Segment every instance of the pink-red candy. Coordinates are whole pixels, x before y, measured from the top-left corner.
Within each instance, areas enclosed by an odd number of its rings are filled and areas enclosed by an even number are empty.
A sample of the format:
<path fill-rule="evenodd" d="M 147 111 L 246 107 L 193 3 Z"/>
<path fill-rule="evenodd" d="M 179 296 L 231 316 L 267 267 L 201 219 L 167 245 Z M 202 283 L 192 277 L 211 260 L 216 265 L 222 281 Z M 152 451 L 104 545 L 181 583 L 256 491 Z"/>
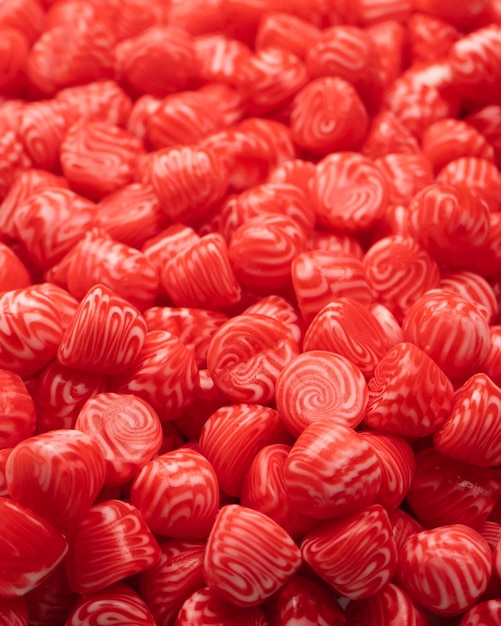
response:
<path fill-rule="evenodd" d="M 374 504 L 353 514 L 334 521 L 329 521 L 308 533 L 301 542 L 301 554 L 308 565 L 337 592 L 346 598 L 359 599 L 370 597 L 382 589 L 392 578 L 397 566 L 397 549 L 392 533 L 391 524 L 386 510 L 380 504 Z"/>
<path fill-rule="evenodd" d="M 333 151 L 356 150 L 360 148 L 365 138 L 369 123 L 368 113 L 362 101 L 353 86 L 347 81 L 342 78 L 328 76 L 313 80 L 300 90 L 294 99 L 291 114 L 291 127 L 293 140 L 297 146 L 310 153 L 325 155 Z"/>
<path fill-rule="evenodd" d="M 426 609 L 439 616 L 454 616 L 459 615 L 473 606 L 482 595 L 488 584 L 492 569 L 492 554 L 488 545 L 478 532 L 462 524 L 451 524 L 427 530 L 409 536 L 399 554 L 399 563 L 396 582 Z"/>
<path fill-rule="evenodd" d="M 192 626 L 195 624 L 223 624 L 226 626 L 268 626 L 269 623 L 265 614 L 260 607 L 240 607 L 230 603 L 222 599 L 219 593 L 212 591 L 208 587 L 203 587 L 190 595 L 181 606 L 175 622 L 176 626 Z"/>
<path fill-rule="evenodd" d="M 420 190 L 434 182 L 434 177 L 432 164 L 425 154 L 410 154 L 405 152 L 388 154 L 375 160 L 375 163 L 385 177 L 388 184 L 389 195 L 388 200 L 391 204 L 407 204 L 414 196 Z"/>
<path fill-rule="evenodd" d="M 400 550 L 403 546 L 406 540 L 412 535 L 424 530 L 424 526 L 413 516 L 400 508 L 398 508 L 389 512 L 390 520 L 392 524 L 392 531 L 397 547 L 397 551 L 400 552 Z"/>
<path fill-rule="evenodd" d="M 31 284 L 31 278 L 27 269 L 17 255 L 12 251 L 10 247 L 0 241 L 0 292 L 9 291 L 27 287 Z"/>
<path fill-rule="evenodd" d="M 30 619 L 28 606 L 24 597 L 19 597 L 17 598 L 0 598 L 0 612 L 5 624 L 16 626 L 28 626 Z"/>
<path fill-rule="evenodd" d="M 501 389 L 485 373 L 476 373 L 467 380 L 456 392 L 453 405 L 448 418 L 442 426 L 434 435 L 434 444 L 436 449 L 450 457 L 481 466 L 498 466 L 501 462 Z"/>
<path fill-rule="evenodd" d="M 288 442 L 289 438 L 278 413 L 275 409 L 256 404 L 234 404 L 219 408 L 208 418 L 201 430 L 199 441 L 200 451 L 209 461 L 216 473 L 221 489 L 229 495 L 239 497 L 246 474 L 253 460 L 257 454 L 265 445 Z"/>
<path fill-rule="evenodd" d="M 154 154 L 151 169 L 151 182 L 163 209 L 171 220 L 191 224 L 200 222 L 210 214 L 212 205 L 221 200 L 226 192 L 229 182 L 229 175 L 227 170 L 216 151 L 208 147 L 176 146 L 161 150 Z"/>
<path fill-rule="evenodd" d="M 472 113 L 465 118 L 465 121 L 479 131 L 494 148 L 495 156 L 495 161 L 499 167 L 501 163 L 501 105 L 492 104 L 484 107 Z"/>
<path fill-rule="evenodd" d="M 458 27 L 468 27 L 473 22 L 481 16 L 487 5 L 487 0 L 466 0 L 460 3 L 454 2 L 454 0 L 415 0 L 415 8 L 418 10 L 446 21 Z"/>
<path fill-rule="evenodd" d="M 260 295 L 283 294 L 290 294 L 292 290 L 291 264 L 298 255 L 306 250 L 306 236 L 301 226 L 294 220 L 286 215 L 272 214 L 260 216 L 248 220 L 237 229 L 231 239 L 228 251 L 229 259 L 237 281 L 243 288 Z"/>
<path fill-rule="evenodd" d="M 373 159 L 381 158 L 390 154 L 420 154 L 420 146 L 415 136 L 406 127 L 392 111 L 384 111 L 379 113 L 372 118 L 368 133 L 361 149 L 361 153 L 366 156 Z"/>
<path fill-rule="evenodd" d="M 477 157 L 490 161 L 494 161 L 495 157 L 494 149 L 485 136 L 474 127 L 465 121 L 448 118 L 432 123 L 424 132 L 422 138 L 422 148 L 424 155 L 431 161 L 436 174 L 452 161 L 464 157 Z"/>
<path fill-rule="evenodd" d="M 61 340 L 57 354 L 58 361 L 63 365 L 80 368 L 87 371 L 109 374 L 116 374 L 128 369 L 136 364 L 145 340 L 147 331 L 146 323 L 137 309 L 124 300 L 114 292 L 103 285 L 96 285 L 90 289 L 81 301 L 72 321 Z"/>
<path fill-rule="evenodd" d="M 338 354 L 348 359 L 358 368 L 367 379 L 371 377 L 377 364 L 390 348 L 390 344 L 382 327 L 378 321 L 371 313 L 368 308 L 352 298 L 338 298 L 326 305 L 317 315 L 309 325 L 305 335 L 303 346 L 305 351 L 322 350 Z"/>
<path fill-rule="evenodd" d="M 316 230 L 308 234 L 308 250 L 321 250 L 335 252 L 346 252 L 362 260 L 364 256 L 364 251 L 358 240 L 353 236 L 343 233 L 337 233 L 320 230 Z"/>
<path fill-rule="evenodd" d="M 347 626 L 370 626 L 374 624 L 384 624 L 388 626 L 399 626 L 405 624 L 409 626 L 429 626 L 430 622 L 426 612 L 402 589 L 393 583 L 389 583 L 382 589 L 369 598 L 350 601 L 346 609 Z"/>
<path fill-rule="evenodd" d="M 368 308 L 371 314 L 379 323 L 384 332 L 389 343 L 389 347 L 392 347 L 397 344 L 404 341 L 403 332 L 401 327 L 393 314 L 384 305 L 377 303 L 371 303 Z"/>
<path fill-rule="evenodd" d="M 144 151 L 142 141 L 130 132 L 124 129 L 101 122 L 81 121 L 70 128 L 66 134 L 61 145 L 60 157 L 62 170 L 72 189 L 83 195 L 96 200 L 128 184 L 133 182 L 136 163 Z"/>
<path fill-rule="evenodd" d="M 76 110 L 79 118 L 94 121 L 125 127 L 133 106 L 130 98 L 120 86 L 113 80 L 104 80 L 67 88 L 62 90 L 55 96 L 56 100 L 65 102 L 72 110 Z"/>
<path fill-rule="evenodd" d="M 304 325 L 299 313 L 295 307 L 287 300 L 275 294 L 265 297 L 248 307 L 242 314 L 254 314 L 265 315 L 281 322 L 288 328 L 293 339 L 300 345 L 304 332 Z"/>
<path fill-rule="evenodd" d="M 145 242 L 141 250 L 146 257 L 156 266 L 159 272 L 168 261 L 187 249 L 200 240 L 200 236 L 190 227 L 179 223 L 175 223 L 162 230 Z"/>
<path fill-rule="evenodd" d="M 255 607 L 271 596 L 290 578 L 298 571 L 301 564 L 301 555 L 299 549 L 288 534 L 275 522 L 263 514 L 238 504 L 224 506 L 220 511 L 208 539 L 204 556 L 203 569 L 204 578 L 209 588 L 219 596 L 232 604 L 242 607 Z"/>
<path fill-rule="evenodd" d="M 446 290 L 459 294 L 477 304 L 479 308 L 485 315 L 489 323 L 493 323 L 498 312 L 498 305 L 495 292 L 486 279 L 474 272 L 468 271 L 457 271 L 455 272 L 442 272 L 440 279 L 440 288 Z"/>
<path fill-rule="evenodd" d="M 10 598 L 24 595 L 48 578 L 52 572 L 64 558 L 68 549 L 68 544 L 55 528 L 42 518 L 20 504 L 6 498 L 0 498 L 0 561 L 1 565 L 0 586 L 0 598 Z"/>
<path fill-rule="evenodd" d="M 36 291 L 44 295 L 50 299 L 56 306 L 61 322 L 63 330 L 67 329 L 75 314 L 79 305 L 78 301 L 69 294 L 66 290 L 59 286 L 50 282 L 44 282 L 42 283 L 35 284 L 31 287 Z"/>
<path fill-rule="evenodd" d="M 377 72 L 376 83 L 377 87 L 384 89 L 388 87 L 401 73 L 405 62 L 407 32 L 403 23 L 393 19 L 378 22 L 378 20 L 364 29 L 369 36 L 373 45 L 377 59 Z"/>
<path fill-rule="evenodd" d="M 7 369 L 0 369 L 0 449 L 13 447 L 20 442 L 29 437 L 34 433 L 37 417 L 33 400 L 25 385 L 20 377 Z"/>
<path fill-rule="evenodd" d="M 416 12 L 410 18 L 408 24 L 408 29 L 410 44 L 410 55 L 412 60 L 412 64 L 432 61 L 436 61 L 447 55 L 453 44 L 461 37 L 461 33 L 453 26 L 442 19 L 424 13 Z"/>
<path fill-rule="evenodd" d="M 291 360 L 280 373 L 277 379 L 275 391 L 276 406 L 286 427 L 293 436 L 297 436 L 310 424 L 317 421 L 333 420 L 354 429 L 361 422 L 364 416 L 368 398 L 367 384 L 361 371 L 346 357 L 322 350 L 304 352 Z"/>
<path fill-rule="evenodd" d="M 426 353 L 411 342 L 404 342 L 395 345 L 381 360 L 375 368 L 374 375 L 369 382 L 369 399 L 364 423 L 372 428 L 407 437 L 426 437 L 439 429 L 448 417 L 453 404 L 454 390 L 450 380 L 433 360 Z"/>
<path fill-rule="evenodd" d="M 139 587 L 141 595 L 154 617 L 157 624 L 173 624 L 184 601 L 198 590 L 205 586 L 202 574 L 202 563 L 205 544 L 202 542 L 171 539 L 160 543 L 162 554 L 158 563 L 153 567 L 139 574 Z"/>
<path fill-rule="evenodd" d="M 406 341 L 413 343 L 435 361 L 447 376 L 452 379 L 460 379 L 471 375 L 486 356 L 490 347 L 490 336 L 488 323 L 483 314 L 475 304 L 459 295 L 440 289 L 435 289 L 428 292 L 415 302 L 404 319 L 402 327 Z"/>
<path fill-rule="evenodd" d="M 107 391 L 108 385 L 103 375 L 96 373 L 63 366 L 55 359 L 45 367 L 38 375 L 31 393 L 36 409 L 36 427 L 37 433 L 41 433 L 64 428 L 69 429 L 73 428 L 79 413 L 86 401 L 99 393 Z"/>
<path fill-rule="evenodd" d="M 6 464 L 11 451 L 14 448 L 1 448 L 0 451 L 0 497 L 10 498 L 6 483 L 5 470 Z"/>
<path fill-rule="evenodd" d="M 460 622 L 460 626 L 478 626 L 482 623 L 482 626 L 496 626 L 501 620 L 501 599 L 491 599 L 477 604 L 465 613 L 462 617 Z"/>
<path fill-rule="evenodd" d="M 438 452 L 433 447 L 419 452 L 416 456 L 416 470 L 413 481 L 407 494 L 407 501 L 414 514 L 426 527 L 431 528 L 453 523 L 459 523 L 478 529 L 487 519 L 491 513 L 501 492 L 501 482 L 498 475 L 492 469 L 477 467 L 469 463 L 455 460 Z"/>
<path fill-rule="evenodd" d="M 82 408 L 75 423 L 75 429 L 85 433 L 95 440 L 106 461 L 106 474 L 105 485 L 112 486 L 124 484 L 136 475 L 159 451 L 162 441 L 162 428 L 158 416 L 152 407 L 139 397 L 131 394 L 119 394 L 111 392 L 103 392 L 89 399 Z"/>
<path fill-rule="evenodd" d="M 489 213 L 489 233 L 484 244 L 475 257 L 471 260 L 470 269 L 479 273 L 484 276 L 491 277 L 501 274 L 501 212 Z"/>
<path fill-rule="evenodd" d="M 413 451 L 409 444 L 403 437 L 371 430 L 367 430 L 360 433 L 372 447 L 378 457 L 382 473 L 382 480 L 376 503 L 383 505 L 388 512 L 397 508 L 405 498 L 414 476 L 416 465 Z"/>
<path fill-rule="evenodd" d="M 490 325 L 491 343 L 489 351 L 486 356 L 481 365 L 481 368 L 498 387 L 501 387 L 501 325 Z"/>
<path fill-rule="evenodd" d="M 0 156 L 2 160 L 0 167 L 0 201 L 6 196 L 10 188 L 20 174 L 31 166 L 32 162 L 30 158 L 27 154 L 19 137 L 14 130 L 8 130 L 2 134 L 0 142 Z"/>
<path fill-rule="evenodd" d="M 322 32 L 312 23 L 295 15 L 280 11 L 270 13 L 265 13 L 260 20 L 256 37 L 255 46 L 258 51 L 268 48 L 281 48 L 296 54 L 299 58 L 304 59 L 311 47 L 320 36 Z"/>
<path fill-rule="evenodd" d="M 440 287 L 440 273 L 437 265 L 427 252 L 413 238 L 393 235 L 380 239 L 369 248 L 364 257 L 363 266 L 376 301 L 386 306 L 396 317 L 401 322 L 413 304 L 430 289 L 434 289 Z"/>
<path fill-rule="evenodd" d="M 44 29 L 45 23 L 45 17 L 42 3 L 37 0 L 15 0 L 2 6 L 0 10 L 0 24 L 3 26 L 9 26 L 18 29 L 25 34 L 31 44 L 34 42 Z"/>
<path fill-rule="evenodd" d="M 92 626 L 97 623 L 109 621 L 111 623 L 133 623 L 138 626 L 155 626 L 156 623 L 150 611 L 142 598 L 130 588 L 124 584 L 117 584 L 102 590 L 88 594 L 77 602 L 65 622 L 66 626 Z"/>
<path fill-rule="evenodd" d="M 214 232 L 201 238 L 197 242 L 181 251 L 165 264 L 161 272 L 161 284 L 176 307 L 218 309 L 223 309 L 239 302 L 241 295 L 241 288 L 237 281 L 230 264 L 228 247 L 222 235 Z"/>
<path fill-rule="evenodd" d="M 364 305 L 369 305 L 373 298 L 369 282 L 361 261 L 355 256 L 349 253 L 318 250 L 313 250 L 298 255 L 292 263 L 292 277 L 294 289 L 300 311 L 307 324 L 330 302 L 341 297 L 346 297 L 354 299 Z"/>
<path fill-rule="evenodd" d="M 99 591 L 127 577 L 148 569 L 155 565 L 161 557 L 160 548 L 138 510 L 130 504 L 119 500 L 109 500 L 96 504 L 69 529 L 68 534 L 69 548 L 67 558 L 67 568 L 70 588 L 78 593 L 85 594 Z"/>
<path fill-rule="evenodd" d="M 199 72 L 199 77 L 206 82 L 217 81 L 223 84 L 234 84 L 236 81 L 236 70 L 237 64 L 241 64 L 243 60 L 248 60 L 252 53 L 249 47 L 244 43 L 236 39 L 230 38 L 222 33 L 208 33 L 195 38 L 194 42 L 194 46 Z"/>
<path fill-rule="evenodd" d="M 362 509 L 376 500 L 382 482 L 382 472 L 378 458 L 370 444 L 352 429 L 334 420 L 314 422 L 305 428 L 292 447 L 284 469 L 285 481 L 292 505 L 296 510 L 305 512 L 314 519 L 325 519 L 347 515 Z"/>
<path fill-rule="evenodd" d="M 161 97 L 190 87 L 196 79 L 198 74 L 198 67 L 193 38 L 187 32 L 175 26 L 156 24 L 142 32 L 119 43 L 114 50 L 115 58 L 115 71 L 119 81 L 135 95 L 149 94 L 154 96 Z"/>
<path fill-rule="evenodd" d="M 309 182 L 315 171 L 315 164 L 309 161 L 301 159 L 291 159 L 279 165 L 270 172 L 268 179 L 269 183 L 292 185 L 301 189 L 308 195 L 309 191 Z"/>
<path fill-rule="evenodd" d="M 491 160 L 474 156 L 465 156 L 449 162 L 439 173 L 436 180 L 440 183 L 452 185 L 467 186 L 479 196 L 487 205 L 490 211 L 494 212 L 499 211 L 501 204 L 499 199 L 501 191 L 501 175 L 497 167 Z"/>
<path fill-rule="evenodd" d="M 125 126 L 128 130 L 142 140 L 145 139 L 148 127 L 148 123 L 151 116 L 160 106 L 162 99 L 147 94 L 138 98 L 133 104 Z M 148 153 L 145 158 L 144 155 L 138 162 L 136 170 L 136 181 L 141 173 L 141 163 L 151 155 Z"/>
<path fill-rule="evenodd" d="M 127 39 L 147 30 L 151 26 L 158 24 L 162 24 L 166 22 L 168 18 L 168 13 L 166 5 L 160 0 L 154 0 L 145 7 L 142 4 L 141 0 L 126 0 L 118 5 L 118 3 L 112 2 L 106 7 L 110 14 L 111 19 L 113 19 L 115 31 L 119 40 Z"/>
<path fill-rule="evenodd" d="M 67 189 L 61 188 L 53 188 L 40 191 L 31 197 L 17 208 L 15 218 L 16 228 L 29 253 L 39 267 L 47 268 L 61 261 L 65 254 L 69 252 L 95 223 L 96 215 L 96 207 L 94 203 Z"/>
<path fill-rule="evenodd" d="M 292 626 L 299 623 L 303 626 L 315 626 L 319 625 L 326 626 L 346 626 L 347 622 L 344 613 L 333 594 L 321 583 L 314 579 L 298 574 L 288 581 L 277 593 L 271 601 L 273 608 L 271 612 L 272 618 L 272 623 L 278 626 Z"/>
<path fill-rule="evenodd" d="M 253 313 L 235 316 L 220 326 L 213 336 L 208 350 L 207 365 L 210 373 L 219 389 L 234 402 L 254 402 L 266 404 L 274 398 L 276 380 L 281 371 L 299 352 L 298 344 L 291 335 L 289 330 L 282 322 L 265 315 Z"/>
<path fill-rule="evenodd" d="M 219 488 L 217 475 L 209 461 L 197 451 L 184 448 L 180 448 L 156 457 L 143 467 L 132 483 L 131 494 L 131 503 L 138 508 L 149 527 L 155 533 L 166 536 L 187 539 L 202 539 L 208 536 L 214 522 L 219 506 Z"/>
<path fill-rule="evenodd" d="M 355 234 L 375 224 L 383 214 L 389 199 L 389 186 L 385 177 L 377 166 L 368 158 L 354 152 L 338 152 L 325 157 L 320 161 L 310 184 L 310 195 L 320 224 L 330 230 L 338 230 L 349 233 Z"/>
<path fill-rule="evenodd" d="M 6 468 L 6 480 L 9 493 L 12 499 L 29 508 L 58 528 L 68 528 L 88 511 L 104 484 L 106 467 L 99 445 L 87 434 L 74 430 L 56 430 L 26 439 L 15 446 L 8 458 Z"/>
<path fill-rule="evenodd" d="M 62 324 L 56 306 L 49 298 L 34 287 L 30 287 L 5 292 L 0 294 L 0 368 L 7 369 L 23 377 L 27 378 L 41 369 L 55 357 L 63 335 Z"/>

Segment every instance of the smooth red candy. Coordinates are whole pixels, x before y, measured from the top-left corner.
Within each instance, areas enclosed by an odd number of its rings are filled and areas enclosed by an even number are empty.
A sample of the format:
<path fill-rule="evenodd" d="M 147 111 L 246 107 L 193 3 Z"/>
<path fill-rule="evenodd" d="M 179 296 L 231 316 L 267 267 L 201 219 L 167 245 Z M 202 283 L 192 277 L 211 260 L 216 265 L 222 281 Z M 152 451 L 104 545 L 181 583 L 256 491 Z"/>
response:
<path fill-rule="evenodd" d="M 372 118 L 369 130 L 361 149 L 361 153 L 370 158 L 375 159 L 384 157 L 390 154 L 420 154 L 420 145 L 415 137 L 392 111 L 384 111 L 379 113 Z"/>
<path fill-rule="evenodd" d="M 162 0 L 154 0 L 143 7 L 141 0 L 125 0 L 119 4 L 114 2 L 108 3 L 111 17 L 113 20 L 115 32 L 119 40 L 130 38 L 146 30 L 152 25 L 165 23 L 168 18 L 168 8 Z"/>
<path fill-rule="evenodd" d="M 192 85 L 198 74 L 198 67 L 193 38 L 185 31 L 172 25 L 155 24 L 142 32 L 119 43 L 114 50 L 115 58 L 115 71 L 119 81 L 136 95 L 147 94 L 160 97 L 188 88 Z"/>
<path fill-rule="evenodd" d="M 292 276 L 295 293 L 301 313 L 307 323 L 311 322 L 316 315 L 329 303 L 341 297 L 354 299 L 364 305 L 369 305 L 373 298 L 369 283 L 361 261 L 355 255 L 345 252 L 338 252 L 318 250 L 312 250 L 298 255 L 292 263 Z"/>
<path fill-rule="evenodd" d="M 501 482 L 498 475 L 492 469 L 477 467 L 469 462 L 458 461 L 439 453 L 433 447 L 419 452 L 416 456 L 416 470 L 413 481 L 407 494 L 407 501 L 416 517 L 427 527 L 431 528 L 456 523 L 463 524 L 473 528 L 479 528 L 487 519 L 492 511 L 501 492 Z"/>
<path fill-rule="evenodd" d="M 96 441 L 106 461 L 106 474 L 105 485 L 112 486 L 124 484 L 136 475 L 155 455 L 159 451 L 162 441 L 162 428 L 158 416 L 152 407 L 138 396 L 107 392 L 98 394 L 86 402 L 82 408 L 75 424 L 75 429 L 84 432 Z"/>
<path fill-rule="evenodd" d="M 111 373 L 116 374 L 128 369 L 136 363 L 145 340 L 147 331 L 146 324 L 138 310 L 104 285 L 96 285 L 90 289 L 81 301 L 73 319 L 61 340 L 58 351 L 58 360 L 63 365 L 80 368 L 84 370 L 107 374 Z"/>
<path fill-rule="evenodd" d="M 7 369 L 0 369 L 0 449 L 13 447 L 20 442 L 29 437 L 34 433 L 37 417 L 34 404 L 31 396 L 20 377 Z"/>
<path fill-rule="evenodd" d="M 407 494 L 415 473 L 416 463 L 413 451 L 409 444 L 403 437 L 371 430 L 367 430 L 360 433 L 372 447 L 378 457 L 382 473 L 381 485 L 376 502 L 384 506 L 387 511 L 391 511 L 400 506 Z"/>
<path fill-rule="evenodd" d="M 116 584 L 108 588 L 91 593 L 80 599 L 74 606 L 65 623 L 66 626 L 92 626 L 100 621 L 114 623 L 133 623 L 138 626 L 155 626 L 156 622 L 142 598 L 124 584 Z"/>
<path fill-rule="evenodd" d="M 321 31 L 312 23 L 295 15 L 280 11 L 270 13 L 265 13 L 259 23 L 255 44 L 258 51 L 268 48 L 281 48 L 290 51 L 300 58 L 304 60 L 310 48 L 321 35 Z"/>
<path fill-rule="evenodd" d="M 391 579 L 397 567 L 397 551 L 388 514 L 380 504 L 374 504 L 353 514 L 317 527 L 306 535 L 301 542 L 301 554 L 308 565 L 337 592 L 346 598 L 359 599 L 370 597 L 381 590 Z"/>
<path fill-rule="evenodd" d="M 423 609 L 402 589 L 393 583 L 389 583 L 383 589 L 366 599 L 350 601 L 346 609 L 347 626 L 371 626 L 375 624 L 385 624 L 385 626 L 399 626 L 405 624 L 409 626 L 430 626 L 429 618 Z"/>
<path fill-rule="evenodd" d="M 434 434 L 434 444 L 437 450 L 450 457 L 481 466 L 498 466 L 501 462 L 501 389 L 485 373 L 477 373 L 472 376 L 457 390 L 449 417 L 438 431 Z"/>
<path fill-rule="evenodd" d="M 0 598 L 0 614 L 5 622 L 6 624 L 13 626 L 28 626 L 30 619 L 28 606 L 24 597 L 17 598 Z"/>
<path fill-rule="evenodd" d="M 219 594 L 204 586 L 189 596 L 183 604 L 179 612 L 175 622 L 175 626 L 192 626 L 195 624 L 206 624 L 208 625 L 225 624 L 225 626 L 268 626 L 269 623 L 263 611 L 258 607 L 240 607 L 230 603 L 222 599 Z"/>
<path fill-rule="evenodd" d="M 430 289 L 434 289 L 440 287 L 440 276 L 438 266 L 428 253 L 412 237 L 403 237 L 398 234 L 380 239 L 367 250 L 363 260 L 363 266 L 376 301 L 387 307 L 395 316 L 400 323 L 413 304 Z"/>
<path fill-rule="evenodd" d="M 3 26 L 10 26 L 18 29 L 25 34 L 30 43 L 33 43 L 43 31 L 45 24 L 45 17 L 42 5 L 38 0 L 14 0 L 7 4 L 3 4 L 0 9 L 0 24 Z"/>
<path fill-rule="evenodd" d="M 492 599 L 479 603 L 467 611 L 463 616 L 459 624 L 461 626 L 476 626 L 480 624 L 484 626 L 496 626 L 501 620 L 501 599 Z"/>
<path fill-rule="evenodd" d="M 55 357 L 62 338 L 63 332 L 61 321 L 56 307 L 49 298 L 33 286 L 0 294 L 0 368 L 7 369 L 23 377 L 28 377 L 41 369 Z"/>
<path fill-rule="evenodd" d="M 22 596 L 36 587 L 49 577 L 51 573 L 63 559 L 68 549 L 68 544 L 55 528 L 43 519 L 23 506 L 6 498 L 0 498 L 0 598 L 8 598 Z"/>
<path fill-rule="evenodd" d="M 0 242 L 0 292 L 9 291 L 27 287 L 31 284 L 31 278 L 29 273 L 23 263 L 15 253 L 6 245 Z"/>
<path fill-rule="evenodd" d="M 275 391 L 276 406 L 286 427 L 292 435 L 297 437 L 309 424 L 318 421 L 333 420 L 354 429 L 364 418 L 368 397 L 367 384 L 360 370 L 345 356 L 322 350 L 304 352 L 291 360 L 280 373 L 277 379 Z"/>
<path fill-rule="evenodd" d="M 314 519 L 325 519 L 347 515 L 362 509 L 376 500 L 382 482 L 382 472 L 378 458 L 370 444 L 357 433 L 341 423 L 331 420 L 315 422 L 306 427 L 296 440 L 287 459 L 284 470 L 285 482 L 292 505 L 297 511 L 304 511 Z"/>
<path fill-rule="evenodd" d="M 350 83 L 342 78 L 328 76 L 314 79 L 299 91 L 294 100 L 291 113 L 291 127 L 293 139 L 297 146 L 311 153 L 325 155 L 333 151 L 358 150 L 361 146 L 367 133 L 369 122 L 367 110 L 355 89 Z"/>
<path fill-rule="evenodd" d="M 466 122 L 478 130 L 494 148 L 495 156 L 495 161 L 499 167 L 501 163 L 501 105 L 491 104 L 473 112 L 465 118 Z"/>
<path fill-rule="evenodd" d="M 431 357 L 450 379 L 460 379 L 471 375 L 486 356 L 490 347 L 490 335 L 487 321 L 476 305 L 463 297 L 441 289 L 435 289 L 428 292 L 415 302 L 404 319 L 402 327 L 406 341 L 413 343 Z"/>
<path fill-rule="evenodd" d="M 376 21 L 368 26 L 364 29 L 366 33 L 371 39 L 377 59 L 377 71 L 376 84 L 379 88 L 386 89 L 401 73 L 405 64 L 407 32 L 403 23 L 394 19 L 389 19 L 382 21 Z"/>
<path fill-rule="evenodd" d="M 501 211 L 494 213 L 489 213 L 489 233 L 484 244 L 475 257 L 471 260 L 470 269 L 490 278 L 501 274 Z"/>
<path fill-rule="evenodd" d="M 205 586 L 202 574 L 202 560 L 205 546 L 203 542 L 175 540 L 174 539 L 164 541 L 160 545 L 162 554 L 159 562 L 153 567 L 139 574 L 139 586 L 140 592 L 154 617 L 157 624 L 174 624 L 179 611 L 185 600 L 198 590 Z"/>
<path fill-rule="evenodd" d="M 439 616 L 452 616 L 459 615 L 470 608 L 479 600 L 486 588 L 490 578 L 492 569 L 492 554 L 488 545 L 478 532 L 461 524 L 451 524 L 423 531 L 409 536 L 399 554 L 399 564 L 397 572 L 397 583 L 426 609 Z"/>
<path fill-rule="evenodd" d="M 438 430 L 448 418 L 453 404 L 454 389 L 450 380 L 433 360 L 426 353 L 411 342 L 404 342 L 395 345 L 381 360 L 375 369 L 373 378 L 369 382 L 369 399 L 364 423 L 375 429 L 407 437 L 424 437 Z"/>
<path fill-rule="evenodd" d="M 219 506 L 219 488 L 217 475 L 209 461 L 197 451 L 181 448 L 156 457 L 143 467 L 132 483 L 131 494 L 131 503 L 138 508 L 150 529 L 154 532 L 161 535 L 186 539 L 202 539 L 207 537 L 213 525 Z"/>
<path fill-rule="evenodd" d="M 225 322 L 214 334 L 208 349 L 207 362 L 208 369 L 216 384 L 223 393 L 236 402 L 256 402 L 265 404 L 273 399 L 275 392 L 275 383 L 280 372 L 299 352 L 299 346 L 291 335 L 289 330 L 282 322 L 268 316 L 254 313 L 239 315 Z"/>
<path fill-rule="evenodd" d="M 278 411 L 271 408 L 256 404 L 234 404 L 219 408 L 209 417 L 202 428 L 199 439 L 200 451 L 208 460 L 215 470 L 221 489 L 230 496 L 240 496 L 246 474 L 253 460 L 257 454 L 264 446 L 288 441 L 289 437 L 281 421 Z"/>
<path fill-rule="evenodd" d="M 276 522 L 259 512 L 237 504 L 225 506 L 220 510 L 208 539 L 204 556 L 203 569 L 204 578 L 209 588 L 219 596 L 232 604 L 242 607 L 255 607 L 271 596 L 290 578 L 298 571 L 301 564 L 301 555 L 299 549 L 288 534 Z"/>
<path fill-rule="evenodd" d="M 67 570 L 71 589 L 82 594 L 92 593 L 103 589 L 127 577 L 148 569 L 155 565 L 161 557 L 161 550 L 139 512 L 133 505 L 117 500 L 108 500 L 95 505 L 68 530 L 69 549 L 67 559 Z"/>
<path fill-rule="evenodd" d="M 301 189 L 308 195 L 309 191 L 309 182 L 315 171 L 315 165 L 309 161 L 301 159 L 291 159 L 279 165 L 270 172 L 267 183 L 278 184 L 292 185 Z"/>
<path fill-rule="evenodd" d="M 10 498 L 6 483 L 5 473 L 5 469 L 7 461 L 11 451 L 14 448 L 1 448 L 0 451 L 0 497 Z"/>
<path fill-rule="evenodd" d="M 104 484 L 106 468 L 105 461 L 98 444 L 89 435 L 75 430 L 55 430 L 29 438 L 17 444 L 9 455 L 6 466 L 6 480 L 9 493 L 12 499 L 31 509 L 57 528 L 68 528 L 87 513 Z"/>
<path fill-rule="evenodd" d="M 487 4 L 487 0 L 465 0 L 459 4 L 453 0 L 415 0 L 415 7 L 416 9 L 437 17 L 450 23 L 458 27 L 469 27 L 472 22 L 481 15 Z"/>

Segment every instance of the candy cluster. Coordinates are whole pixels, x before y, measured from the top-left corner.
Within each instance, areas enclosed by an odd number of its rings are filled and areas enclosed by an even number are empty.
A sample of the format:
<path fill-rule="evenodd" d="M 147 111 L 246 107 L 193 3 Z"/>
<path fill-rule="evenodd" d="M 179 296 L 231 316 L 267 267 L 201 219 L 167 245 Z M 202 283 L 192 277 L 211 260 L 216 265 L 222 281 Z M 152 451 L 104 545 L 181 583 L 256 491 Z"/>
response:
<path fill-rule="evenodd" d="M 112 623 L 145 626 L 462 626 L 501 625 L 501 4 L 499 0 L 11 0 L 0 2 L 0 626 L 87 626 Z"/>

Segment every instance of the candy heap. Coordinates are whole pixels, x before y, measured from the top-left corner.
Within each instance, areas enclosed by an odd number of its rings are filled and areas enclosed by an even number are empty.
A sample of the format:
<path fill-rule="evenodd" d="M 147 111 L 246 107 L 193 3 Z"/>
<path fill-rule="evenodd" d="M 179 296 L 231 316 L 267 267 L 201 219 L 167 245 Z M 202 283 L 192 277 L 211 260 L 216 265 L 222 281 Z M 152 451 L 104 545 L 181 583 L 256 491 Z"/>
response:
<path fill-rule="evenodd" d="M 0 625 L 71 626 L 112 623 L 152 626 L 368 626 L 501 625 L 501 2 L 497 0 L 10 0 L 0 3 Z"/>

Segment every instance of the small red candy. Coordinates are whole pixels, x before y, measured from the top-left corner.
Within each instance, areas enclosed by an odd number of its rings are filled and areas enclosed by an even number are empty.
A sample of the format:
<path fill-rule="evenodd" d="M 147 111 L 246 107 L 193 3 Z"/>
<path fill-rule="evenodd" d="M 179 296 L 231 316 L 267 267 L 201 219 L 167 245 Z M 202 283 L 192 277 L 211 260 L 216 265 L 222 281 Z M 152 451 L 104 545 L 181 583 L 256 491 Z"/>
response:
<path fill-rule="evenodd" d="M 481 624 L 484 626 L 497 626 L 501 619 L 501 599 L 491 599 L 477 604 L 466 612 L 463 616 L 459 624 L 461 626 L 477 626 Z"/>
<path fill-rule="evenodd" d="M 0 449 L 5 448 L 10 448 L 29 437 L 34 433 L 37 417 L 32 397 L 20 377 L 7 369 L 0 369 Z"/>

